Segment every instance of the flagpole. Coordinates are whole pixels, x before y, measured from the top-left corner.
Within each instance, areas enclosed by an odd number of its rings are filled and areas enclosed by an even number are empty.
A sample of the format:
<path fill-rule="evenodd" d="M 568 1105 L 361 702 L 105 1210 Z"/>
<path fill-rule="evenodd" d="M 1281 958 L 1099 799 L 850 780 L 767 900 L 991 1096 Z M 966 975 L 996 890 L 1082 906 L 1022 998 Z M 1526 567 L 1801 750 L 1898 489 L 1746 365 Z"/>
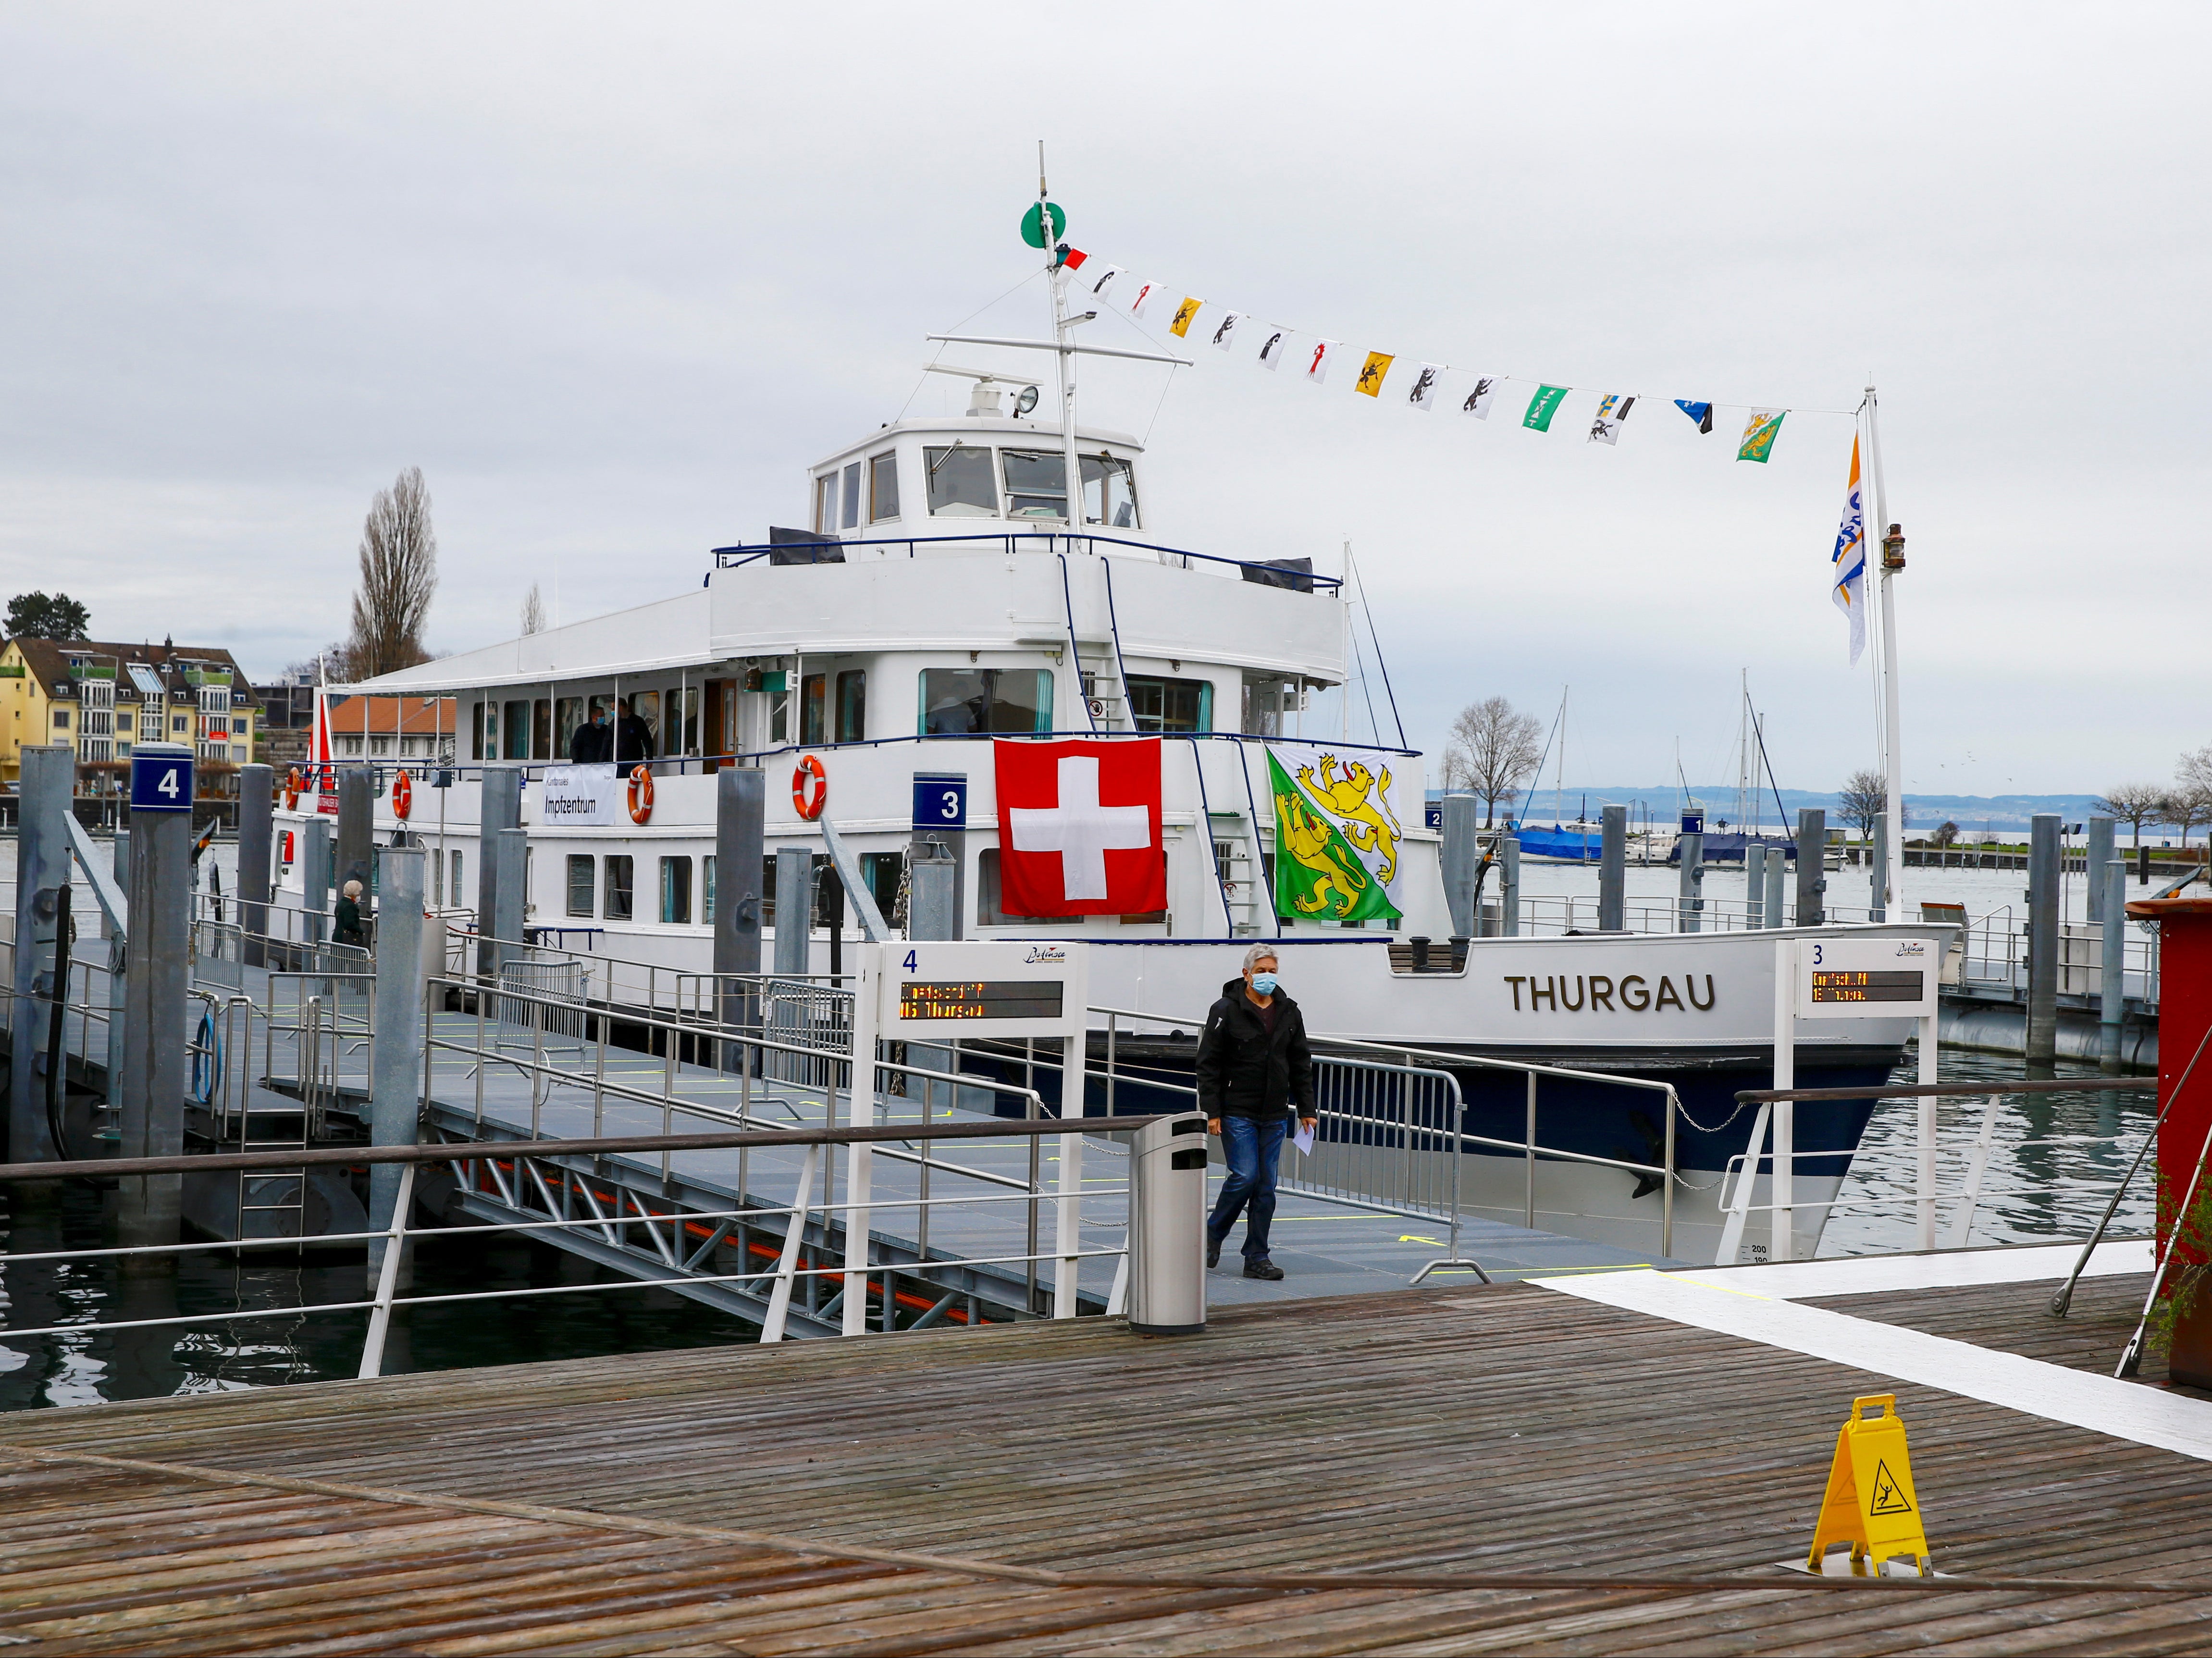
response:
<path fill-rule="evenodd" d="M 1901 908 L 1904 851 L 1899 679 L 1893 577 L 1901 565 L 1902 537 L 1897 537 L 1897 551 L 1893 553 L 1878 427 L 1878 402 L 1875 388 L 1869 384 L 1865 393 L 1871 479 L 1875 501 L 1875 523 L 1881 551 L 1879 586 L 1881 614 L 1883 716 L 1883 759 L 1886 793 L 1885 817 L 1887 828 L 1886 919 L 1897 919 Z"/>

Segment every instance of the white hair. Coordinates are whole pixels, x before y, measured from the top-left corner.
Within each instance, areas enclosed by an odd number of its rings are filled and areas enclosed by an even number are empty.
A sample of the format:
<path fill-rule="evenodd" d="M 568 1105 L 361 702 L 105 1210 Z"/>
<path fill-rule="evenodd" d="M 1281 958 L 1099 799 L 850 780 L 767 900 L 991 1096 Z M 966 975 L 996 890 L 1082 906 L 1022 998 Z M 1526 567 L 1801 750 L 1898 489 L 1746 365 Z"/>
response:
<path fill-rule="evenodd" d="M 1261 960 L 1279 960 L 1275 947 L 1267 944 L 1256 944 L 1249 948 L 1243 959 L 1242 970 L 1248 972 L 1256 968 Z"/>
<path fill-rule="evenodd" d="M 357 879 L 349 879 L 342 888 L 343 896 L 349 898 L 357 899 L 362 896 L 362 889 L 361 882 Z"/>

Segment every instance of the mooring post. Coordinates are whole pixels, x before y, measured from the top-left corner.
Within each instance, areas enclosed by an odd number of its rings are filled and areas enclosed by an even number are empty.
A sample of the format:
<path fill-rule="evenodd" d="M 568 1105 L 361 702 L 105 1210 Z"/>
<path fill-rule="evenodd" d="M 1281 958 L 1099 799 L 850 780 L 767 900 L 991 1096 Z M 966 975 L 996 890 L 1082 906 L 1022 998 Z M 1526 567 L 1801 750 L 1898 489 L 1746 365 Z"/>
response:
<path fill-rule="evenodd" d="M 760 973 L 764 849 L 765 774 L 757 768 L 725 767 L 717 773 L 716 872 L 711 896 L 714 970 L 717 976 L 718 1018 L 725 1025 L 751 1030 L 759 1019 L 756 979 Z M 741 1044 L 726 1044 L 720 1067 L 732 1071 L 745 1064 L 746 1052 Z"/>
<path fill-rule="evenodd" d="M 1498 849 L 1501 868 L 1501 930 L 1504 937 L 1519 937 L 1521 927 L 1521 842 L 1510 823 L 1498 835 Z"/>
<path fill-rule="evenodd" d="M 1826 842 L 1826 811 L 1821 808 L 1801 808 L 1797 815 L 1795 926 L 1816 927 L 1825 923 L 1825 849 Z"/>
<path fill-rule="evenodd" d="M 954 884 L 957 867 L 948 849 L 927 836 L 916 836 L 909 871 L 908 938 L 915 940 L 948 940 L 956 937 Z M 909 1063 L 940 1072 L 955 1070 L 951 1048 L 908 1042 Z M 926 1107 L 933 1112 L 941 1086 L 950 1090 L 945 1102 L 957 1105 L 957 1088 L 927 1078 L 909 1080 L 910 1088 L 919 1084 Z"/>
<path fill-rule="evenodd" d="M 1627 807 L 1624 805 L 1609 805 L 1602 806 L 1598 926 L 1600 932 L 1617 932 L 1625 930 L 1625 884 Z"/>
<path fill-rule="evenodd" d="M 61 1155 L 48 1124 L 44 1093 L 46 1066 L 66 1061 L 47 1053 L 52 995 L 67 993 L 52 986 L 60 915 L 60 892 L 72 879 L 72 848 L 66 820 L 71 808 L 76 772 L 76 752 L 67 745 L 25 745 L 20 751 L 13 999 L 9 1023 L 10 1066 L 8 1153 L 15 1162 L 46 1161 Z"/>
<path fill-rule="evenodd" d="M 379 848 L 380 876 L 374 965 L 375 1003 L 371 1062 L 370 1139 L 373 1145 L 412 1145 L 417 1141 L 424 1048 L 423 965 L 425 854 L 420 848 Z M 400 1165 L 379 1163 L 370 1166 L 370 1230 L 386 1231 L 392 1227 L 403 1170 Z M 372 1240 L 368 1259 L 372 1275 L 379 1270 L 386 1241 Z"/>
<path fill-rule="evenodd" d="M 192 750 L 181 745 L 141 744 L 132 754 L 133 824 L 128 908 L 131 931 L 126 957 L 126 1004 L 118 1153 L 123 1157 L 173 1157 L 182 1155 L 187 1066 L 185 1025 L 190 937 Z M 182 1175 L 161 1175 L 123 1179 L 115 1195 L 120 1242 L 126 1246 L 173 1244 L 179 1241 Z M 164 775 L 179 783 L 180 806 L 149 800 L 144 779 Z"/>
<path fill-rule="evenodd" d="M 2117 857 L 2108 857 L 2103 863 L 2092 865 L 2092 889 L 2102 889 L 2100 1021 L 2101 1071 L 2110 1074 L 2120 1072 L 2124 1012 L 2125 861 Z"/>
<path fill-rule="evenodd" d="M 1887 915 L 1889 871 L 1887 846 L 1888 823 L 1887 816 L 1875 818 L 1871 835 L 1870 865 L 1869 920 L 1875 922 L 1885 921 Z"/>
<path fill-rule="evenodd" d="M 2109 817 L 2092 817 L 2087 819 L 2085 864 L 2085 920 L 2093 926 L 2100 924 L 2104 919 L 2106 892 L 2106 865 L 2116 856 L 2116 820 Z"/>
<path fill-rule="evenodd" d="M 523 773 L 518 766 L 487 766 L 483 769 L 479 793 L 478 889 L 477 914 L 478 938 L 477 971 L 480 980 L 496 981 L 498 962 L 495 945 L 500 910 L 500 862 L 495 853 L 499 831 L 520 827 Z"/>
<path fill-rule="evenodd" d="M 2136 854 L 2137 868 L 2137 882 L 2138 885 L 2148 884 L 2150 872 L 2150 847 L 2138 840 L 2136 848 Z"/>
<path fill-rule="evenodd" d="M 1784 928 L 1790 924 L 1790 919 L 1785 909 L 1785 881 L 1787 861 L 1784 847 L 1778 844 L 1768 847 L 1765 875 L 1765 885 L 1764 909 L 1765 926 L 1770 929 Z"/>
<path fill-rule="evenodd" d="M 1700 928 L 1702 868 L 1703 813 L 1686 811 L 1681 815 L 1678 847 L 1680 862 L 1678 932 L 1696 933 Z"/>
<path fill-rule="evenodd" d="M 2055 1063 L 2058 971 L 2060 817 L 2054 813 L 2033 816 L 2029 867 L 2029 975 L 2025 1057 L 2031 1067 L 2050 1067 Z"/>
<path fill-rule="evenodd" d="M 129 945 L 128 937 L 111 931 L 109 957 L 109 1014 L 106 1051 L 106 1106 L 111 1112 L 120 1107 L 127 994 L 126 976 L 124 968 Z M 112 841 L 111 865 L 115 886 L 127 898 L 131 887 L 130 830 L 118 828 Z"/>
<path fill-rule="evenodd" d="M 336 874 L 336 885 L 341 891 L 348 881 L 357 880 L 362 884 L 364 911 L 374 887 L 372 862 L 374 839 L 374 782 L 368 766 L 345 768 L 339 774 Z"/>
<path fill-rule="evenodd" d="M 1760 930 L 1766 926 L 1764 912 L 1765 884 L 1765 866 L 1767 850 L 1763 842 L 1753 841 L 1747 842 L 1744 853 L 1746 890 L 1746 930 Z"/>
<path fill-rule="evenodd" d="M 270 888 L 273 802 L 273 768 L 266 764 L 248 763 L 239 772 L 240 804 L 237 895 L 241 929 L 242 962 L 247 967 L 267 966 L 263 940 L 268 931 L 267 908 Z"/>
<path fill-rule="evenodd" d="M 809 970 L 811 923 L 811 853 L 805 847 L 779 847 L 776 853 L 774 969 L 777 975 L 804 976 Z"/>
<path fill-rule="evenodd" d="M 492 969 L 494 986 L 498 985 L 502 969 L 510 962 L 520 960 L 526 930 L 528 831 L 518 826 L 500 829 L 486 860 L 496 864 L 493 935 L 495 944 Z"/>
<path fill-rule="evenodd" d="M 298 856 L 302 875 L 303 924 L 307 943 L 319 944 L 328 938 L 331 902 L 331 851 L 329 823 L 320 815 L 303 822 L 299 831 Z"/>
<path fill-rule="evenodd" d="M 1452 933 L 1463 938 L 1475 936 L 1479 920 L 1474 912 L 1475 879 L 1480 856 L 1478 813 L 1480 803 L 1471 795 L 1447 794 L 1441 802 L 1442 817 L 1440 854 L 1444 890 Z"/>

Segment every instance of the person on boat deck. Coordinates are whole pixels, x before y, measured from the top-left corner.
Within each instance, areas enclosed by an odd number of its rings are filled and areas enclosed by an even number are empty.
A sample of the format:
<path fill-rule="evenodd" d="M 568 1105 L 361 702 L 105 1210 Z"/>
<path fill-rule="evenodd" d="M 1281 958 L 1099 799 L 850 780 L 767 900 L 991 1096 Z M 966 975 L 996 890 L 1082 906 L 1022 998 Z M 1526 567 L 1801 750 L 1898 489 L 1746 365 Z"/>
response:
<path fill-rule="evenodd" d="M 360 902 L 363 889 L 359 879 L 349 879 L 344 884 L 335 910 L 333 937 L 334 943 L 365 948 L 366 941 Z"/>
<path fill-rule="evenodd" d="M 593 707 L 589 722 L 578 726 L 570 741 L 569 758 L 571 764 L 582 765 L 603 762 L 609 759 L 611 751 L 611 735 L 603 708 Z"/>
<path fill-rule="evenodd" d="M 1245 956 L 1241 980 L 1230 980 L 1207 1016 L 1195 1058 L 1196 1099 L 1208 1118 L 1208 1132 L 1221 1139 L 1229 1170 L 1207 1224 L 1207 1266 L 1218 1266 L 1221 1248 L 1240 1211 L 1245 1215 L 1244 1276 L 1279 1280 L 1285 1274 L 1269 1258 L 1268 1233 L 1275 1206 L 1277 1171 L 1288 1126 L 1291 1102 L 1309 1133 L 1315 1128 L 1316 1108 L 1310 1055 L 1301 1010 L 1279 987 L 1277 958 L 1271 946 L 1254 944 Z"/>
<path fill-rule="evenodd" d="M 654 744 L 650 726 L 633 712 L 628 697 L 617 701 L 617 714 L 612 732 L 612 759 L 617 767 L 654 758 Z"/>

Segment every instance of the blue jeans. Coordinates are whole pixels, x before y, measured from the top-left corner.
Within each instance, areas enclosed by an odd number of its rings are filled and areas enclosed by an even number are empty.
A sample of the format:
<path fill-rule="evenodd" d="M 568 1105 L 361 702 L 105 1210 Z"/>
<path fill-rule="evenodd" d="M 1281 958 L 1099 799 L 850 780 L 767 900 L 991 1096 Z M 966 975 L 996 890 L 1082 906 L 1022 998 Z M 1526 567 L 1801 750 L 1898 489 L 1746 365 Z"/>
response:
<path fill-rule="evenodd" d="M 1269 1257 L 1268 1236 L 1276 1202 L 1276 1182 L 1280 1155 L 1289 1123 L 1287 1114 L 1264 1120 L 1224 1114 L 1220 1120 L 1223 1147 L 1229 1171 L 1208 1222 L 1209 1242 L 1221 1244 L 1242 1210 L 1246 1217 L 1246 1236 L 1242 1253 L 1249 1261 L 1265 1260 Z"/>

